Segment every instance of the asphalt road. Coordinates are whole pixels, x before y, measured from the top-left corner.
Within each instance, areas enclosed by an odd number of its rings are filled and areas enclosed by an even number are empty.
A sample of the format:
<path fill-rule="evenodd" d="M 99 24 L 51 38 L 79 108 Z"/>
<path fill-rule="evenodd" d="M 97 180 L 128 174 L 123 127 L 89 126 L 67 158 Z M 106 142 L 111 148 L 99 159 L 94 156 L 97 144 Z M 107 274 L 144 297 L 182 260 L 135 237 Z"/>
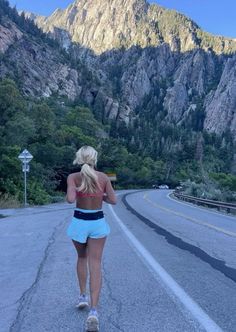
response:
<path fill-rule="evenodd" d="M 162 189 L 142 192 L 119 192 L 119 204 L 114 207 L 104 206 L 106 217 L 111 227 L 111 232 L 105 247 L 103 263 L 103 286 L 99 305 L 101 332 L 125 331 L 136 332 L 169 332 L 176 331 L 187 332 L 204 331 L 215 332 L 219 331 L 236 332 L 236 218 L 174 201 L 166 195 L 170 192 Z M 10 216 L 0 220 L 0 332 L 83 331 L 87 312 L 78 312 L 74 307 L 78 294 L 78 287 L 75 272 L 76 253 L 66 235 L 66 229 L 74 209 L 70 204 L 55 204 L 50 206 L 9 211 Z M 0 211 L 3 215 L 7 211 Z"/>

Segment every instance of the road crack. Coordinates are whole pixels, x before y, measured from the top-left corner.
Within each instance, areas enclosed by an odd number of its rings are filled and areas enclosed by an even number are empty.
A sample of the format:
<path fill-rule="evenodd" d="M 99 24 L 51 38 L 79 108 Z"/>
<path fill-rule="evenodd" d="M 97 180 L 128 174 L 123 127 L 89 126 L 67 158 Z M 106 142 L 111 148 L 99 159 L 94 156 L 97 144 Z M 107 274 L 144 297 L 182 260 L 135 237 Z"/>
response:
<path fill-rule="evenodd" d="M 68 220 L 67 216 L 65 219 L 56 226 L 55 226 L 51 235 L 48 241 L 48 243 L 44 251 L 42 260 L 41 261 L 39 265 L 37 273 L 34 281 L 28 289 L 23 292 L 22 296 L 14 303 L 19 303 L 18 312 L 15 319 L 14 320 L 10 327 L 9 332 L 17 332 L 21 331 L 21 327 L 27 314 L 27 310 L 30 306 L 31 301 L 36 289 L 41 277 L 46 262 L 50 253 L 52 247 L 56 240 L 56 236 L 58 232 L 65 224 Z"/>
<path fill-rule="evenodd" d="M 114 297 L 112 290 L 112 286 L 111 286 L 109 278 L 106 276 L 110 274 L 107 272 L 106 271 L 106 267 L 105 258 L 103 261 L 103 271 L 104 269 L 103 278 L 104 280 L 108 290 L 108 296 L 115 305 L 117 309 L 116 308 L 116 313 L 111 313 L 108 317 L 108 322 L 112 325 L 119 331 L 124 332 L 124 331 L 120 326 L 118 320 L 119 322 L 119 316 L 121 312 L 122 308 L 122 302 Z"/>

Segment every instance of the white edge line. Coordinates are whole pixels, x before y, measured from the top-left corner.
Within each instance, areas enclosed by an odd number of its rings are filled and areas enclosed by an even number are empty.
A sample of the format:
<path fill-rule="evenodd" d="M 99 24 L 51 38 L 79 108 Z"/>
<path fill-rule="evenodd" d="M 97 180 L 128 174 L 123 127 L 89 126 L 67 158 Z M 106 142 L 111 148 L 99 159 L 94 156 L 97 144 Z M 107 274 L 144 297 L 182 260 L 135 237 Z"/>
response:
<path fill-rule="evenodd" d="M 214 214 L 218 216 L 223 216 L 230 219 L 234 219 L 232 220 L 235 221 L 235 217 L 233 216 L 227 215 L 223 213 L 210 210 L 210 209 L 205 208 L 205 209 L 199 206 L 195 206 L 193 203 L 189 203 L 180 201 L 177 199 L 175 199 L 169 196 L 173 193 L 170 193 L 165 196 L 172 201 L 173 201 L 186 206 L 186 205 L 195 209 L 200 209 L 200 210 Z"/>
<path fill-rule="evenodd" d="M 111 205 L 108 206 L 111 211 L 118 224 L 132 244 L 138 252 L 145 260 L 155 273 L 161 278 L 164 283 L 174 294 L 183 305 L 205 329 L 208 332 L 224 332 L 203 310 L 180 286 L 162 267 L 154 258 L 149 252 L 139 241 L 128 229 L 114 211 Z"/>

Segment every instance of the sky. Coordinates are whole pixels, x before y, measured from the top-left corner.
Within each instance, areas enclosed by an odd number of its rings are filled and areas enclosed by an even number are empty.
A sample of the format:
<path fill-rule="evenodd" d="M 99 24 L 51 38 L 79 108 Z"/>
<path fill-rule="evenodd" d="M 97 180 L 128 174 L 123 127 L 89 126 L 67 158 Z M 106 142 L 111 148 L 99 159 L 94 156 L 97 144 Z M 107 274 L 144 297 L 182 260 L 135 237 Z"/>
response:
<path fill-rule="evenodd" d="M 149 0 L 148 3 L 156 3 L 162 6 L 170 9 L 174 9 L 184 14 L 192 19 L 204 30 L 211 33 L 228 37 L 236 38 L 236 0 L 164 0 Z M 30 11 L 42 15 L 49 15 L 57 8 L 65 8 L 74 1 L 72 0 L 11 0 L 9 1 L 12 6 L 16 5 L 17 9 L 21 10 Z"/>

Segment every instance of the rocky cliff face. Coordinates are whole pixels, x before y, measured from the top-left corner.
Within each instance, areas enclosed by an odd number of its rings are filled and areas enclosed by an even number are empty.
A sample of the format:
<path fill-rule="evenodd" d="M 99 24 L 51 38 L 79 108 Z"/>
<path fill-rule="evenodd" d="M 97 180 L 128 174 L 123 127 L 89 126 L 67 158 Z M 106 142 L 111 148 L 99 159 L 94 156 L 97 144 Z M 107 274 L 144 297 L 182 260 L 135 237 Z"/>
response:
<path fill-rule="evenodd" d="M 205 100 L 206 119 L 204 125 L 207 130 L 212 131 L 219 133 L 224 132 L 226 128 L 230 129 L 236 138 L 236 73 L 236 56 L 232 56 L 234 57 L 228 59 L 225 64 L 223 70 L 219 83 L 216 89 L 211 91 L 210 92 Z"/>
<path fill-rule="evenodd" d="M 31 45 L 18 33 L 18 42 L 10 50 L 9 41 L 2 44 L 2 49 L 12 60 L 17 62 L 24 78 L 23 86 L 26 93 L 47 96 L 55 92 L 66 95 L 70 98 L 80 97 L 93 107 L 101 119 L 113 119 L 127 123 L 131 123 L 143 112 L 153 111 L 161 115 L 161 121 L 182 125 L 191 117 L 203 114 L 202 128 L 220 134 L 230 129 L 236 140 L 236 124 L 235 59 L 236 44 L 235 40 L 214 36 L 202 31 L 193 21 L 174 11 L 167 10 L 157 5 L 151 5 L 144 0 L 77 0 L 64 10 L 56 10 L 50 17 L 33 17 L 40 28 L 55 37 L 67 51 L 70 57 L 76 65 L 73 70 L 69 63 L 63 63 L 54 50 L 37 45 L 33 41 Z M 8 70 L 2 67 L 1 75 Z M 12 36 L 17 33 L 11 27 Z"/>
<path fill-rule="evenodd" d="M 23 34 L 12 21 L 8 21 L 8 26 L 6 26 L 0 25 L 0 53 L 5 53 L 11 45 L 22 38 Z"/>
<path fill-rule="evenodd" d="M 64 10 L 57 9 L 52 15 L 47 18 L 40 16 L 36 20 L 37 24 L 46 32 L 54 33 L 55 29 L 60 29 L 66 31 L 69 35 L 72 42 L 78 43 L 84 47 L 92 49 L 96 54 L 100 54 L 109 50 L 123 47 L 128 48 L 135 45 L 143 48 L 153 46 L 155 47 L 167 42 L 172 51 L 185 52 L 197 48 L 212 49 L 217 53 L 232 52 L 236 50 L 236 45 L 235 41 L 225 38 L 213 36 L 202 31 L 194 22 L 182 15 L 172 10 L 168 10 L 158 5 L 151 5 L 145 0 L 77 0 Z"/>
<path fill-rule="evenodd" d="M 17 80 L 19 84 L 21 84 L 24 93 L 28 95 L 49 97 L 53 93 L 57 93 L 60 95 L 65 95 L 72 99 L 74 99 L 80 92 L 82 88 L 79 84 L 79 73 L 67 64 L 62 54 L 47 44 L 36 40 L 37 39 L 30 38 L 10 20 L 6 19 L 0 26 L 0 48 L 1 52 L 0 77 L 11 77 Z"/>
<path fill-rule="evenodd" d="M 137 109 L 145 103 L 148 97 L 151 105 L 156 108 L 157 113 L 163 106 L 166 113 L 166 121 L 180 124 L 198 108 L 200 104 L 205 113 L 205 119 L 203 127 L 209 131 L 221 134 L 229 128 L 236 138 L 235 92 L 233 78 L 235 67 L 235 63 L 233 54 L 236 50 L 236 44 L 235 40 L 214 36 L 202 31 L 193 21 L 174 11 L 166 9 L 158 5 L 151 5 L 144 0 L 81 0 L 73 2 L 66 10 L 57 10 L 49 17 L 37 17 L 36 22 L 45 32 L 49 32 L 55 37 L 67 48 L 73 42 L 87 49 L 93 50 L 94 54 L 88 53 L 83 58 L 84 63 L 93 71 L 95 67 L 99 70 L 104 83 L 108 86 L 113 85 L 113 89 L 107 89 L 108 96 L 102 92 L 91 97 L 90 102 L 96 105 L 97 96 L 103 100 L 104 117 L 122 119 L 127 123 L 137 116 Z M 83 53 L 80 48 L 76 56 L 81 59 Z"/>

